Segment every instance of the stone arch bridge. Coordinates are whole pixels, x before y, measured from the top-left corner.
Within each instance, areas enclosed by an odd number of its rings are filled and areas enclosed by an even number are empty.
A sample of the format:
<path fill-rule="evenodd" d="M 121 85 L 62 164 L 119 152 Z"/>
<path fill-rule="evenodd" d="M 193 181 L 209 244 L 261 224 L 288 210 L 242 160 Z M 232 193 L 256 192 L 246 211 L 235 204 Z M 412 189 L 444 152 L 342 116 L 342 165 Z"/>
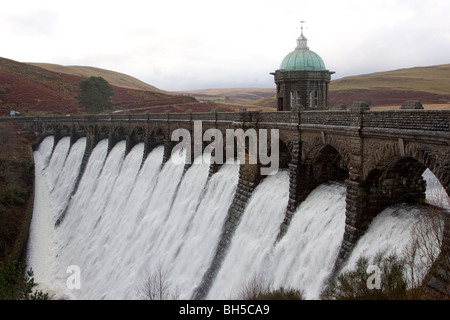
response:
<path fill-rule="evenodd" d="M 396 110 L 370 111 L 365 103 L 355 102 L 349 110 L 319 111 L 265 112 L 241 110 L 233 113 L 210 112 L 205 113 L 121 115 L 44 116 L 15 118 L 24 128 L 36 132 L 39 143 L 46 135 L 53 135 L 56 141 L 69 135 L 73 144 L 80 137 L 87 137 L 87 144 L 82 166 L 82 172 L 96 143 L 103 139 L 109 139 L 109 151 L 119 140 L 126 140 L 126 153 L 137 143 L 144 143 L 144 160 L 149 152 L 158 145 L 164 145 L 164 162 L 168 159 L 176 142 L 170 140 L 174 129 L 184 128 L 193 133 L 194 121 L 201 121 L 203 132 L 212 128 L 217 129 L 225 135 L 226 129 L 234 128 L 251 129 L 279 129 L 280 167 L 289 171 L 290 179 L 289 199 L 284 220 L 281 226 L 278 238 L 282 237 L 289 227 L 289 223 L 298 206 L 316 186 L 328 180 L 343 179 L 347 187 L 346 200 L 346 219 L 341 248 L 336 263 L 337 270 L 345 262 L 356 243 L 376 215 L 388 206 L 401 201 L 424 201 L 426 184 L 422 177 L 425 168 L 431 170 L 450 196 L 450 110 Z M 228 217 L 214 262 L 204 277 L 202 284 L 194 298 L 204 298 L 223 257 L 226 246 L 253 191 L 263 178 L 258 170 L 262 164 L 241 164 L 238 187 L 233 203 L 229 210 Z M 445 254 L 447 258 L 450 245 L 450 227 L 447 214 L 441 255 Z M 214 174 L 219 165 L 211 164 L 210 172 Z"/>

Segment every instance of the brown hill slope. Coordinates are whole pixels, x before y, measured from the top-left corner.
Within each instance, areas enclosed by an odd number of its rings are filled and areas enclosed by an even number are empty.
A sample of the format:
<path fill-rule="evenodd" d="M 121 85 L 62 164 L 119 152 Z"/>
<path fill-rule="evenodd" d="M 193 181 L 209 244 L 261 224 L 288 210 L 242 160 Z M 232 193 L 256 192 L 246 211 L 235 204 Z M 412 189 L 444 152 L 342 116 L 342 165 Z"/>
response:
<path fill-rule="evenodd" d="M 364 100 L 373 106 L 398 105 L 407 100 L 417 100 L 427 104 L 445 104 L 450 103 L 450 64 L 425 67 L 416 67 L 376 73 L 347 77 L 341 79 L 333 80 L 330 85 L 330 93 L 329 104 L 343 103 L 349 105 L 356 100 Z"/>
<path fill-rule="evenodd" d="M 90 76 L 101 76 L 112 85 L 114 94 L 113 100 L 114 112 L 120 112 L 141 113 L 145 112 L 160 113 L 167 111 L 178 113 L 183 113 L 190 109 L 194 112 L 208 112 L 212 109 L 227 112 L 232 112 L 247 106 L 241 103 L 217 101 L 199 102 L 192 95 L 163 91 L 125 74 L 98 68 L 74 66 L 68 67 L 43 63 L 22 63 L 0 57 L 0 116 L 9 115 L 10 110 L 18 111 L 23 115 L 30 115 L 44 112 L 49 113 L 80 113 L 87 112 L 79 107 L 75 97 L 79 92 L 78 83 Z M 262 109 L 257 106 L 249 106 L 248 109 Z"/>
<path fill-rule="evenodd" d="M 88 78 L 92 76 L 99 76 L 103 78 L 107 81 L 112 85 L 123 87 L 143 90 L 147 91 L 162 92 L 164 91 L 157 88 L 129 75 L 113 71 L 94 67 L 84 66 L 64 66 L 56 64 L 44 63 L 27 63 L 31 65 L 40 67 L 50 71 L 72 75 L 79 76 L 79 77 Z M 166 93 L 169 94 L 169 92 L 165 92 Z"/>
<path fill-rule="evenodd" d="M 225 88 L 221 89 L 219 88 L 217 89 L 206 89 L 185 91 L 181 91 L 178 93 L 190 95 L 194 97 L 199 100 L 234 103 L 247 104 L 260 99 L 271 97 L 275 94 L 275 89 L 267 88 Z"/>
<path fill-rule="evenodd" d="M 0 115 L 8 114 L 11 109 L 24 113 L 49 112 L 76 112 L 78 108 L 75 96 L 79 90 L 75 84 L 83 79 L 82 78 L 57 74 L 44 69 L 22 63 L 8 59 L 0 58 Z"/>
<path fill-rule="evenodd" d="M 331 91 L 342 90 L 389 88 L 396 90 L 415 91 L 446 95 L 450 95 L 450 64 L 433 66 L 408 68 L 362 75 L 346 77 L 332 81 L 330 87 Z"/>
<path fill-rule="evenodd" d="M 372 106 L 396 106 L 400 107 L 403 102 L 409 100 L 416 100 L 420 101 L 425 105 L 439 105 L 439 108 L 450 108 L 450 64 L 433 66 L 409 68 L 348 77 L 334 80 L 330 82 L 329 103 L 330 106 L 342 103 L 350 106 L 355 100 L 363 100 L 368 102 Z M 251 102 L 256 105 L 276 106 L 275 96 Z"/>
<path fill-rule="evenodd" d="M 8 116 L 11 110 L 19 111 L 23 116 L 44 112 L 49 113 L 78 113 L 87 111 L 80 108 L 75 97 L 79 92 L 78 84 L 85 79 L 85 77 L 59 72 L 51 71 L 34 65 L 23 63 L 8 59 L 0 58 L 0 116 Z M 145 90 L 122 86 L 112 85 L 114 94 L 113 101 L 114 110 L 130 109 L 154 112 L 153 108 L 158 107 L 159 112 L 166 110 L 177 112 L 184 111 L 183 106 L 188 104 L 190 108 L 195 109 L 199 103 L 192 97 L 171 94 L 157 89 Z M 174 105 L 180 106 L 174 109 Z M 125 79 L 129 78 L 120 76 Z"/>
<path fill-rule="evenodd" d="M 234 111 L 245 106 L 248 110 L 273 110 L 275 106 L 275 89 L 259 88 L 211 89 L 178 92 L 167 92 L 156 88 L 137 79 L 121 73 L 92 67 L 72 66 L 68 67 L 51 64 L 34 63 L 26 64 L 0 57 L 0 116 L 8 115 L 11 109 L 26 114 L 34 114 L 43 112 L 60 113 L 78 113 L 86 111 L 80 109 L 75 98 L 79 91 L 78 83 L 90 76 L 102 76 L 112 84 L 114 92 L 113 104 L 115 110 L 125 110 L 133 113 L 150 112 L 162 112 L 168 110 L 172 112 L 184 112 L 188 109 L 198 112 L 204 112 L 216 108 L 222 111 Z M 418 100 L 425 104 L 439 104 L 450 108 L 450 64 L 437 66 L 410 68 L 342 78 L 331 81 L 329 106 L 339 103 L 350 105 L 356 100 L 365 100 L 372 106 L 400 106 L 404 100 Z M 195 100 L 207 100 L 207 103 Z"/>
<path fill-rule="evenodd" d="M 17 260 L 21 257 L 26 244 L 29 224 L 31 218 L 32 198 L 34 177 L 33 173 L 34 169 L 31 149 L 31 145 L 35 140 L 34 134 L 23 132 L 19 125 L 12 123 L 2 122 L 0 125 L 0 264 L 6 261 L 8 257 Z"/>

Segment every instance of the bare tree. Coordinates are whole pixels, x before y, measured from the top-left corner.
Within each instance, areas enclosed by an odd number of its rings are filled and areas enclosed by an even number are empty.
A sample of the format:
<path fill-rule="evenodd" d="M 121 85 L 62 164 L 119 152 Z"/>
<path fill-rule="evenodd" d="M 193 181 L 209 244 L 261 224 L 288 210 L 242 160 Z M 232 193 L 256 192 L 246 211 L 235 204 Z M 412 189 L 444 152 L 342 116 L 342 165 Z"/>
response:
<path fill-rule="evenodd" d="M 141 298 L 145 300 L 175 300 L 179 299 L 179 291 L 177 285 L 173 286 L 171 282 L 168 277 L 168 274 L 161 262 L 159 262 L 149 273 L 143 282 L 139 290 Z"/>
<path fill-rule="evenodd" d="M 426 287 L 423 282 L 426 281 L 427 274 L 434 272 L 438 269 L 443 273 L 445 278 L 450 279 L 450 267 L 449 263 L 448 252 L 441 252 L 444 250 L 443 235 L 445 224 L 445 219 L 448 219 L 448 213 L 438 207 L 430 206 L 429 212 L 422 212 L 417 222 L 412 230 L 412 241 L 404 251 L 403 256 L 406 262 L 408 275 L 409 285 L 411 289 L 410 292 L 414 297 L 419 298 L 426 293 Z"/>

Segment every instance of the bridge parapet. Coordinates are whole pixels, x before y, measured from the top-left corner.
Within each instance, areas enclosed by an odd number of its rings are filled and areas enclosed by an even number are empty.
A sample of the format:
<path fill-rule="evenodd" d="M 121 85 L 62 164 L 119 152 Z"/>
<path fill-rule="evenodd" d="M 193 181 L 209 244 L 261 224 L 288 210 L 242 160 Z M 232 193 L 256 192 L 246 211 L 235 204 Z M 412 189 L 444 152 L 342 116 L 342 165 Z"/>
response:
<path fill-rule="evenodd" d="M 301 112 L 299 118 L 300 119 L 299 124 L 302 125 L 323 125 L 340 126 L 344 126 L 348 127 L 351 126 L 350 116 L 352 112 L 348 111 L 335 110 L 337 111 L 309 111 Z"/>
<path fill-rule="evenodd" d="M 385 110 L 381 111 L 371 111 L 363 114 L 363 127 L 367 127 L 383 129 L 389 128 L 403 130 L 435 131 L 450 132 L 450 114 L 449 110 Z"/>
<path fill-rule="evenodd" d="M 231 122 L 245 120 L 245 122 L 256 123 L 261 122 L 268 123 L 287 124 L 331 126 L 354 126 L 354 117 L 360 119 L 360 128 L 368 128 L 410 130 L 450 132 L 450 110 L 415 110 L 402 109 L 400 110 L 371 110 L 356 112 L 349 110 L 290 111 L 280 112 L 265 112 L 241 110 L 236 112 L 177 113 L 143 114 L 111 114 L 89 115 L 69 115 L 65 116 L 45 115 L 33 117 L 1 117 L 0 121 L 12 121 L 20 123 L 34 123 L 38 122 L 53 123 L 60 123 L 93 122 L 97 123 L 104 122 L 147 122 L 156 121 L 179 122 L 189 122 L 194 120 Z"/>

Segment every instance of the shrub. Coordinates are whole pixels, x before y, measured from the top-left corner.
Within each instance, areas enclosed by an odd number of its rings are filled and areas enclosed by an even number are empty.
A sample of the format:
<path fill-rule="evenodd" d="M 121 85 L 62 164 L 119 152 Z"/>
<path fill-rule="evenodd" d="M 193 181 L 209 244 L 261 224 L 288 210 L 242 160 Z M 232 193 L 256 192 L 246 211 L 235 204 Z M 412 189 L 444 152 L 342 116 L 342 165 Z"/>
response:
<path fill-rule="evenodd" d="M 34 275 L 31 267 L 24 275 L 25 263 L 12 260 L 8 260 L 0 265 L 0 300 L 48 300 L 48 294 L 41 291 L 42 290 L 33 291 L 33 289 L 36 285 L 34 282 Z"/>
<path fill-rule="evenodd" d="M 303 300 L 303 292 L 300 290 L 291 287 L 287 288 L 281 287 L 277 289 L 272 289 L 270 284 L 263 278 L 259 276 L 255 275 L 242 287 L 237 299 L 244 300 Z"/>
<path fill-rule="evenodd" d="M 371 262 L 367 257 L 360 257 L 357 262 L 355 268 L 351 270 L 344 271 L 328 284 L 321 294 L 321 299 L 352 300 L 382 300 L 407 299 L 407 281 L 405 275 L 405 261 L 401 258 L 395 255 L 385 255 L 380 253 L 375 256 Z"/>

